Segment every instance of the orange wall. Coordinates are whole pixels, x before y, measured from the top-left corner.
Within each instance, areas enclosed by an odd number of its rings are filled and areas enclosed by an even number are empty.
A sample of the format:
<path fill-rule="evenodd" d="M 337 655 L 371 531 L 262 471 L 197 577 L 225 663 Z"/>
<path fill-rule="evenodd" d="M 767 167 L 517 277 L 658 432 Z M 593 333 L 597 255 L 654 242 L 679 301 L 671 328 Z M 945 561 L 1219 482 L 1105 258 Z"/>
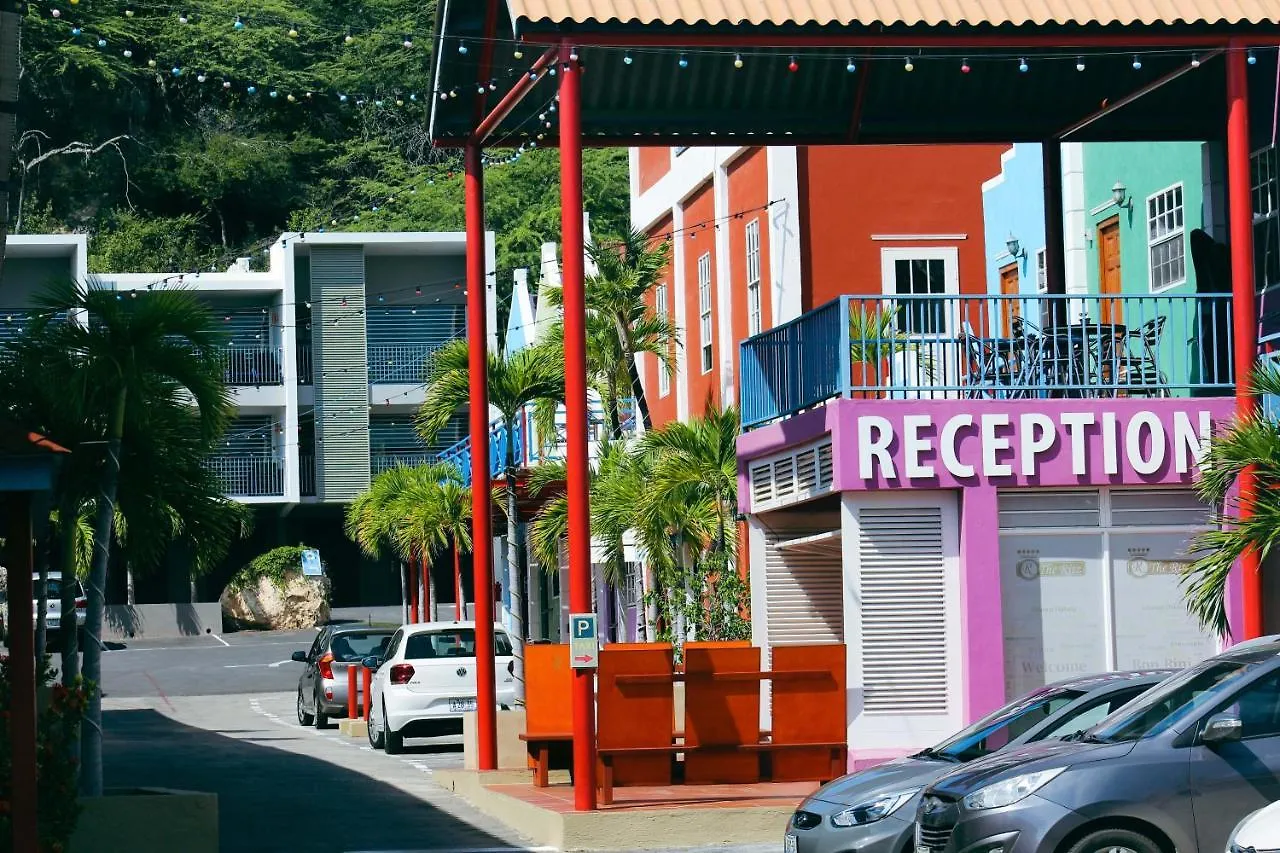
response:
<path fill-rule="evenodd" d="M 717 263 L 715 247 L 715 230 L 712 224 L 715 214 L 712 186 L 710 180 L 689 197 L 684 207 L 684 229 L 676 238 L 683 240 L 683 268 L 685 288 L 685 328 L 683 332 L 683 353 L 687 367 L 689 411 L 691 415 L 700 415 L 706 411 L 708 401 L 715 405 L 719 405 L 719 342 L 715 339 L 718 322 L 716 277 Z M 708 251 L 711 255 L 711 283 L 712 363 L 710 372 L 702 373 L 698 280 L 698 259 Z"/>
<path fill-rule="evenodd" d="M 799 149 L 804 236 L 801 249 L 805 281 L 803 307 L 806 311 L 845 293 L 882 293 L 880 248 L 953 245 L 958 246 L 960 291 L 965 294 L 986 292 L 981 183 L 1000 172 L 1000 154 L 1008 145 L 946 146 L 837 146 Z M 965 239 L 956 241 L 872 241 L 872 234 L 966 234 Z"/>
<path fill-rule="evenodd" d="M 748 336 L 747 266 L 745 230 L 748 224 L 754 220 L 759 221 L 761 286 L 761 330 L 770 329 L 772 313 L 770 297 L 769 258 L 769 210 L 758 210 L 768 204 L 767 150 L 756 147 L 741 156 L 728 168 L 728 213 L 732 215 L 745 211 L 752 211 L 728 221 L 731 293 L 731 318 L 735 399 L 739 369 L 739 343 Z"/>
<path fill-rule="evenodd" d="M 652 423 L 655 427 L 677 419 L 677 400 L 678 386 L 677 377 L 673 374 L 671 378 L 670 389 L 665 396 L 658 396 L 658 371 L 656 359 L 646 358 L 641 360 L 643 365 L 642 381 L 646 394 L 646 400 L 649 406 Z M 671 260 L 659 281 L 667 284 L 667 317 L 674 325 L 675 319 L 675 284 L 671 271 Z M 672 226 L 672 220 L 668 217 L 655 224 L 649 232 L 649 236 L 659 241 L 669 236 Z M 651 312 L 655 309 L 655 294 L 651 291 L 645 299 Z"/>
<path fill-rule="evenodd" d="M 643 193 L 649 189 L 670 170 L 671 156 L 671 150 L 667 147 L 640 147 L 638 151 L 638 177 L 639 191 Z"/>

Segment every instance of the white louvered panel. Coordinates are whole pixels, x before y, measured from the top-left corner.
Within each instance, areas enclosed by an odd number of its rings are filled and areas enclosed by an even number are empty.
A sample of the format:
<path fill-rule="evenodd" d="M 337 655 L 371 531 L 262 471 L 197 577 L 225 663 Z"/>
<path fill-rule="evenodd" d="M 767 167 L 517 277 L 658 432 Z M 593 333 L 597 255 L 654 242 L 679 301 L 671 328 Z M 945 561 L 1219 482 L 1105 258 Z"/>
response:
<path fill-rule="evenodd" d="M 836 552 L 782 550 L 777 547 L 779 539 L 790 539 L 826 531 L 803 530 L 789 530 L 783 535 L 770 535 L 766 540 L 766 608 L 770 646 L 796 645 L 843 641 L 843 573 L 840 555 Z"/>
<path fill-rule="evenodd" d="M 752 499 L 752 511 L 756 512 L 802 501 L 830 492 L 833 487 L 833 460 L 831 439 L 828 435 L 819 441 L 774 456 L 752 461 L 748 467 Z"/>
<path fill-rule="evenodd" d="M 859 538 L 862 670 L 865 690 L 864 709 L 869 713 L 946 713 L 948 709 L 948 659 L 946 625 L 946 587 L 942 513 L 939 507 L 899 508 L 864 508 L 859 510 Z"/>
<path fill-rule="evenodd" d="M 833 485 L 833 452 L 832 445 L 829 440 L 818 447 L 818 488 L 825 491 L 831 489 Z"/>
<path fill-rule="evenodd" d="M 751 466 L 749 474 L 752 501 L 753 507 L 769 503 L 773 500 L 773 464 L 768 462 Z"/>

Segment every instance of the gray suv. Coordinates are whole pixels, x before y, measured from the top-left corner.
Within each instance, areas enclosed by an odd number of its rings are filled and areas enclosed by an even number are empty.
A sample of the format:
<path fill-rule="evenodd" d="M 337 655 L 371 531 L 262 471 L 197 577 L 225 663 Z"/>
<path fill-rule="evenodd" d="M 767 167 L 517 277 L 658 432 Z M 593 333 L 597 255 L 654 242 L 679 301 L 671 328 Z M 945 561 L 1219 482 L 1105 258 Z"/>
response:
<path fill-rule="evenodd" d="M 1280 635 L 1248 643 L 1182 671 L 1069 742 L 1043 743 L 992 756 L 953 771 L 924 790 L 916 815 L 915 853 L 1222 853 L 1234 826 L 1248 814 L 1280 798 Z"/>
<path fill-rule="evenodd" d="M 1040 688 L 1005 705 L 938 745 L 915 754 L 842 777 L 822 787 L 802 803 L 788 823 L 783 845 L 786 853 L 911 853 L 915 808 L 922 788 L 957 766 L 999 751 L 1048 738 L 1057 738 L 1081 732 L 1172 674 L 1174 669 L 1092 675 L 1065 680 Z"/>

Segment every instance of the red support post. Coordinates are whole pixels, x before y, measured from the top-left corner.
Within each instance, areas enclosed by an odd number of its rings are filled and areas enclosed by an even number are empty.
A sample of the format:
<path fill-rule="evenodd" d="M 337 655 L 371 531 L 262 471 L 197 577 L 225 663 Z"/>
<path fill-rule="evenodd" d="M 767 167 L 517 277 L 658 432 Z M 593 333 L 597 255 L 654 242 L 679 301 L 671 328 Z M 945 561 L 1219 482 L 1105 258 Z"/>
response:
<path fill-rule="evenodd" d="M 371 713 L 371 692 L 372 670 L 362 665 L 362 688 L 363 718 L 366 722 L 370 719 Z"/>
<path fill-rule="evenodd" d="M 1238 418 L 1256 411 L 1257 398 L 1252 389 L 1251 375 L 1256 360 L 1257 342 L 1249 124 L 1248 117 L 1248 68 L 1244 46 L 1234 41 L 1227 52 L 1227 137 L 1226 144 L 1229 235 L 1231 265 L 1236 411 Z M 1261 566 L 1257 549 L 1249 548 L 1241 557 L 1243 604 L 1243 640 L 1259 637 L 1263 632 L 1263 616 Z M 1244 518 L 1251 516 L 1255 474 L 1252 468 L 1246 468 L 1240 475 L 1239 517 Z"/>
<path fill-rule="evenodd" d="M 565 360 L 569 586 L 570 612 L 587 614 L 593 610 L 588 480 L 589 472 L 585 318 L 581 108 L 581 66 L 570 58 L 569 44 L 561 44 L 562 71 L 560 81 L 560 141 L 562 228 L 562 286 Z M 572 687 L 574 801 L 576 810 L 585 811 L 596 809 L 595 672 L 591 669 L 574 669 Z"/>
<path fill-rule="evenodd" d="M 9 597 L 9 664 L 12 689 L 9 728 L 13 783 L 10 810 L 11 849 L 19 853 L 36 853 L 41 847 L 38 835 L 36 670 L 34 656 L 34 635 L 33 612 L 25 603 L 33 600 L 30 498 L 28 494 L 14 492 L 0 498 L 0 516 L 5 518 L 4 530 L 5 546 L 2 563 L 8 567 Z"/>
<path fill-rule="evenodd" d="M 464 157 L 467 291 L 467 326 L 469 346 L 470 426 L 473 512 L 473 554 L 477 685 L 477 765 L 480 770 L 497 770 L 497 727 L 496 672 L 494 653 L 494 597 L 486 592 L 493 590 L 491 491 L 489 448 L 489 411 L 487 387 L 487 325 L 483 169 L 479 144 L 468 144 Z"/>
<path fill-rule="evenodd" d="M 357 666 L 354 664 L 348 664 L 347 669 L 348 708 L 347 719 L 356 719 L 357 705 Z"/>
<path fill-rule="evenodd" d="M 410 624 L 415 624 L 419 622 L 419 594 L 418 571 L 418 561 L 416 557 L 411 557 L 409 563 L 409 578 Z"/>

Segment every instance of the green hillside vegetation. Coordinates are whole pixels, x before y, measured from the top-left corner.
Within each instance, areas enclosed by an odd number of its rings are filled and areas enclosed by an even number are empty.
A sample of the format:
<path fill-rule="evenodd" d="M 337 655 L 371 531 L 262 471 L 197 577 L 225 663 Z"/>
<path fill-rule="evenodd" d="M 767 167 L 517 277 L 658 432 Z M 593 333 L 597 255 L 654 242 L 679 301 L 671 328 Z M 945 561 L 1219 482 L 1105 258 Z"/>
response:
<path fill-rule="evenodd" d="M 222 270 L 237 256 L 250 255 L 261 267 L 263 246 L 282 230 L 459 230 L 464 226 L 460 152 L 432 148 L 427 133 L 433 4 L 401 0 L 267 0 L 238 5 L 222 0 L 199 0 L 182 6 L 113 0 L 42 0 L 29 6 L 22 32 L 22 88 L 12 210 L 13 233 L 88 232 L 92 272 Z M 515 159 L 513 150 L 497 150 L 486 168 L 488 227 L 497 232 L 499 269 L 537 265 L 539 245 L 559 237 L 558 154 L 535 148 Z M 628 191 L 626 151 L 587 151 L 584 182 L 595 234 L 616 235 L 626 231 Z M 494 102 L 528 64 L 497 48 Z M 499 274 L 500 288 L 509 289 L 510 275 Z"/>

